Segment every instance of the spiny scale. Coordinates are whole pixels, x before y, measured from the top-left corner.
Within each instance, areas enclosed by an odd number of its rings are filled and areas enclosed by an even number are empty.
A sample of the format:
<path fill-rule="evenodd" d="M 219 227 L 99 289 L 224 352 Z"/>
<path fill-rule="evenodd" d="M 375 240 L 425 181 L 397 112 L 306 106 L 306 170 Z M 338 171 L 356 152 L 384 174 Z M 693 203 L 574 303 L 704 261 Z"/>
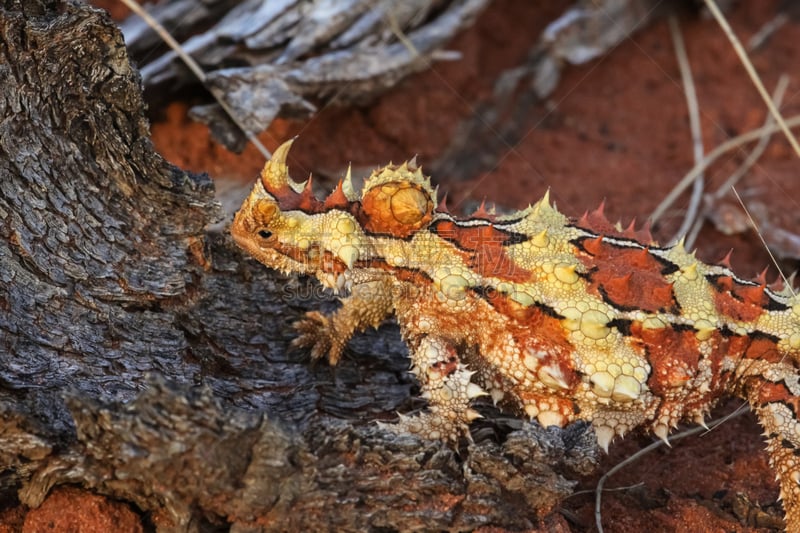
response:
<path fill-rule="evenodd" d="M 332 317 L 313 312 L 297 323 L 297 344 L 335 364 L 353 333 L 378 324 L 394 313 L 409 348 L 412 367 L 430 407 L 423 414 L 403 417 L 392 428 L 451 441 L 468 434 L 468 425 L 478 414 L 471 406 L 473 399 L 487 393 L 497 405 L 543 424 L 562 426 L 579 419 L 590 421 L 604 450 L 617 437 L 640 427 L 664 439 L 681 420 L 702 422 L 712 405 L 724 395 L 736 395 L 748 400 L 765 429 L 771 462 L 779 478 L 789 530 L 800 531 L 800 426 L 796 413 L 800 412 L 800 300 L 787 288 L 767 286 L 764 273 L 751 282 L 734 275 L 726 258 L 718 265 L 704 265 L 680 243 L 672 247 L 658 247 L 648 230 L 607 222 L 602 206 L 572 221 L 551 206 L 547 195 L 521 212 L 497 217 L 482 206 L 473 218 L 459 219 L 450 214 L 414 161 L 379 168 L 367 179 L 360 194 L 353 189 L 350 172 L 324 203 L 314 198 L 309 188 L 290 180 L 286 163 L 291 141 L 278 148 L 232 223 L 231 233 L 238 244 L 266 266 L 279 270 L 312 274 L 331 289 L 353 289 Z"/>

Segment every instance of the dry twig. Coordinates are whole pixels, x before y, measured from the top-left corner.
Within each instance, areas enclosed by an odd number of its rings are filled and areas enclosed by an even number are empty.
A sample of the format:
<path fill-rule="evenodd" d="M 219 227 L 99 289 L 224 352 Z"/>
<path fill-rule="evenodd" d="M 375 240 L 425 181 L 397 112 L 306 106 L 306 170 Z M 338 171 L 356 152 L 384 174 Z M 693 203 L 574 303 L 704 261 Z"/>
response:
<path fill-rule="evenodd" d="M 633 454 L 617 464 L 602 476 L 598 482 L 595 491 L 595 520 L 598 533 L 603 533 L 602 520 L 602 494 L 604 490 L 612 490 L 610 489 L 604 489 L 605 482 L 617 472 L 626 466 L 633 463 L 654 450 L 666 444 L 671 445 L 671 443 L 687 437 L 702 433 L 706 433 L 725 422 L 736 417 L 740 416 L 749 410 L 748 405 L 744 404 L 732 413 L 723 417 L 713 420 L 706 426 L 698 426 L 678 433 L 670 437 L 668 442 L 658 440 Z"/>
<path fill-rule="evenodd" d="M 219 105 L 251 143 L 259 150 L 266 159 L 271 158 L 271 154 L 251 130 L 245 127 L 235 112 L 226 102 L 223 94 L 216 90 L 207 83 L 207 77 L 204 71 L 169 33 L 165 28 L 137 3 L 133 0 L 121 0 L 129 9 L 141 17 L 178 56 L 215 99 Z"/>
<path fill-rule="evenodd" d="M 674 14 L 669 16 L 668 20 L 678 62 L 689 114 L 691 135 L 693 142 L 693 153 L 696 166 L 703 158 L 704 150 L 702 140 L 702 134 L 699 115 L 699 107 L 695 87 L 687 54 L 676 16 Z M 684 220 L 676 235 L 672 238 L 672 243 L 684 237 L 697 217 L 701 203 L 704 189 L 704 178 L 703 173 L 699 173 L 693 183 L 693 191 Z M 686 246 L 691 247 L 693 243 L 687 241 Z"/>
<path fill-rule="evenodd" d="M 773 131 L 763 135 L 753 149 L 741 164 L 721 186 L 713 193 L 706 195 L 706 205 L 692 227 L 687 238 L 687 242 L 694 242 L 706 218 L 716 203 L 744 177 L 761 156 L 769 144 Z M 789 78 L 784 74 L 779 79 L 772 97 L 776 107 L 780 106 L 788 86 Z M 765 119 L 764 127 L 771 126 L 774 122 L 772 115 L 768 114 Z"/>
<path fill-rule="evenodd" d="M 748 143 L 759 139 L 765 135 L 771 134 L 782 129 L 779 124 L 771 124 L 748 132 L 732 138 L 719 145 L 705 156 L 703 160 L 692 168 L 676 185 L 653 212 L 650 218 L 654 223 L 663 216 L 666 211 L 693 181 L 701 173 L 722 155 L 727 152 Z M 800 127 L 800 115 L 795 115 L 785 120 L 785 125 L 789 128 Z"/>
<path fill-rule="evenodd" d="M 725 33 L 748 73 L 751 79 L 775 120 L 784 134 L 797 155 L 800 157 L 800 145 L 797 140 L 791 132 L 788 125 L 781 115 L 779 111 L 770 98 L 760 78 L 746 52 L 714 0 L 705 0 L 706 5 L 717 21 Z"/>

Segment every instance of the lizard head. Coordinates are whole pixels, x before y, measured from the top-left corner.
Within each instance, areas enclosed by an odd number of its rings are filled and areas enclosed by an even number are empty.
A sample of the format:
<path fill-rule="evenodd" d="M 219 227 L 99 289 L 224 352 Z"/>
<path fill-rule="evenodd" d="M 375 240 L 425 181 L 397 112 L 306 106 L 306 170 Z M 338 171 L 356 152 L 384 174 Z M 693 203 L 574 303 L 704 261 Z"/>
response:
<path fill-rule="evenodd" d="M 293 139 L 279 147 L 265 166 L 258 181 L 234 218 L 231 233 L 236 243 L 263 264 L 286 273 L 291 272 L 314 274 L 328 287 L 341 288 L 353 267 L 369 267 L 373 262 L 381 259 L 374 243 L 380 238 L 406 238 L 428 225 L 432 220 L 435 203 L 435 191 L 413 161 L 397 166 L 391 164 L 372 172 L 360 194 L 354 191 L 349 169 L 347 175 L 324 201 L 317 200 L 311 189 L 311 178 L 304 183 L 294 182 L 289 176 L 286 160 Z"/>

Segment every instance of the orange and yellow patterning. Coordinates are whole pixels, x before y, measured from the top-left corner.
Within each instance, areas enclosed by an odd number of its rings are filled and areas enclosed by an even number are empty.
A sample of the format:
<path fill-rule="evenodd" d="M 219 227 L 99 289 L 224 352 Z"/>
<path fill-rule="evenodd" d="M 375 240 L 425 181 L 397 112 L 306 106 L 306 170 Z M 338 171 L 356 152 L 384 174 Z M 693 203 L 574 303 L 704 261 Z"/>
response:
<path fill-rule="evenodd" d="M 282 271 L 313 274 L 327 287 L 348 292 L 341 308 L 329 317 L 313 311 L 296 325 L 300 333 L 294 344 L 309 347 L 313 356 L 337 363 L 350 336 L 395 314 L 429 409 L 421 415 L 402 417 L 397 427 L 434 439 L 453 439 L 468 432 L 468 424 L 480 415 L 469 406 L 473 398 L 488 394 L 498 404 L 547 426 L 562 426 L 576 420 L 590 420 L 602 448 L 634 428 L 647 428 L 663 439 L 684 418 L 700 423 L 718 398 L 732 394 L 748 400 L 765 429 L 772 466 L 779 478 L 789 530 L 800 531 L 800 372 L 800 300 L 787 289 L 769 288 L 763 279 L 748 281 L 738 277 L 725 265 L 705 265 L 681 246 L 659 247 L 645 231 L 622 230 L 608 223 L 599 211 L 571 221 L 543 199 L 519 213 L 498 217 L 482 209 L 467 219 L 456 218 L 437 205 L 436 194 L 414 162 L 375 170 L 358 194 L 347 177 L 324 202 L 314 198 L 310 186 L 291 181 L 285 162 L 291 141 L 279 147 L 235 218 L 231 231 L 236 242 L 263 264 Z"/>

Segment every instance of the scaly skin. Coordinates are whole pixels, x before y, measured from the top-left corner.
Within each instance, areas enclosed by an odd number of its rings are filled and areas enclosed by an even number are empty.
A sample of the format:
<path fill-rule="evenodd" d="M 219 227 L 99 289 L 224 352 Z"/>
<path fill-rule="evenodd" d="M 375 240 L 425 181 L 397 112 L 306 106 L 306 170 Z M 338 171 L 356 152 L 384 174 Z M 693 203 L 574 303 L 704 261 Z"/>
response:
<path fill-rule="evenodd" d="M 310 189 L 290 180 L 285 162 L 291 141 L 278 148 L 236 217 L 230 231 L 238 244 L 266 266 L 286 272 L 312 273 L 327 287 L 351 292 L 340 309 L 328 317 L 313 311 L 295 325 L 300 333 L 294 344 L 310 348 L 312 356 L 336 363 L 351 335 L 396 314 L 429 410 L 421 415 L 402 417 L 396 427 L 433 439 L 454 440 L 468 433 L 468 424 L 480 415 L 469 407 L 473 398 L 487 394 L 507 409 L 550 427 L 585 419 L 593 424 L 599 443 L 605 450 L 614 438 L 636 428 L 648 429 L 663 439 L 684 418 L 700 423 L 718 398 L 732 394 L 748 400 L 766 431 L 771 464 L 779 478 L 788 531 L 800 531 L 800 373 L 800 300 L 788 290 L 769 289 L 763 279 L 748 281 L 739 278 L 725 265 L 704 265 L 680 245 L 663 249 L 648 234 L 610 225 L 599 210 L 572 221 L 550 206 L 547 196 L 524 211 L 501 217 L 480 210 L 468 219 L 457 219 L 436 204 L 435 191 L 413 162 L 375 170 L 360 194 L 354 192 L 348 176 L 323 203 L 314 198 Z"/>

